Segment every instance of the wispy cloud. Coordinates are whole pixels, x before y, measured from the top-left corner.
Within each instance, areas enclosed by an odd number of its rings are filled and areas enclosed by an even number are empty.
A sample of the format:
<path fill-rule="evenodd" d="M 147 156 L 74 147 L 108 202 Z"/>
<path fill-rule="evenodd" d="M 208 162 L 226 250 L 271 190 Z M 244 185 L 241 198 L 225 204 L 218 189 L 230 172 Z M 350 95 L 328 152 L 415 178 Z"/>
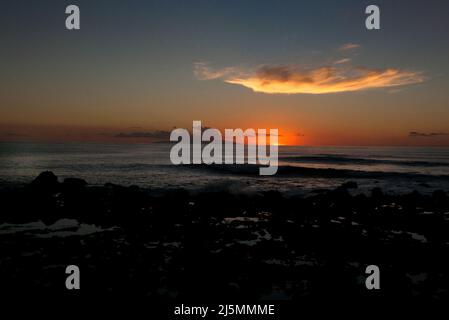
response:
<path fill-rule="evenodd" d="M 345 58 L 338 60 L 334 61 L 334 64 L 340 64 L 347 63 L 351 61 L 351 58 Z"/>
<path fill-rule="evenodd" d="M 337 49 L 340 51 L 346 51 L 355 49 L 360 48 L 360 45 L 359 44 L 351 43 L 348 43 L 344 44 Z"/>
<path fill-rule="evenodd" d="M 196 77 L 202 80 L 210 80 L 222 78 L 226 77 L 231 75 L 237 71 L 236 68 L 232 67 L 222 68 L 224 69 L 213 70 L 209 68 L 207 63 L 203 62 L 196 62 L 194 65 L 194 73 Z"/>
<path fill-rule="evenodd" d="M 449 133 L 439 132 L 435 132 L 427 133 L 412 131 L 413 132 L 409 132 L 409 136 L 412 137 L 431 137 L 444 136 L 448 136 L 449 134 Z"/>
<path fill-rule="evenodd" d="M 242 70 L 234 67 L 217 70 L 212 69 L 205 63 L 195 64 L 195 74 L 198 78 L 203 80 L 220 79 L 224 82 L 243 86 L 251 89 L 256 92 L 260 92 L 272 94 L 321 94 L 357 91 L 374 88 L 383 88 L 399 86 L 423 82 L 425 79 L 421 73 L 393 68 L 381 69 L 372 69 L 364 67 L 338 67 L 338 65 L 333 67 L 328 66 L 315 68 L 303 68 L 293 65 L 265 65 L 249 71 Z"/>

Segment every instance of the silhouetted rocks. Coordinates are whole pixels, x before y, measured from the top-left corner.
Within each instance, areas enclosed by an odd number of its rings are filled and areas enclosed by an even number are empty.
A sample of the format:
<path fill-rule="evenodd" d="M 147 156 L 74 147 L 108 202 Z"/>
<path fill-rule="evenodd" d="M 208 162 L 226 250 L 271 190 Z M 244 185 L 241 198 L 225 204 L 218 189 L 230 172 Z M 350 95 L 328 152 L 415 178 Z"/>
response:
<path fill-rule="evenodd" d="M 58 189 L 59 184 L 57 176 L 52 172 L 50 171 L 45 171 L 41 173 L 32 181 L 31 186 L 32 187 L 38 190 L 43 191 L 54 191 Z"/>
<path fill-rule="evenodd" d="M 377 187 L 376 187 L 372 189 L 371 194 L 373 199 L 381 200 L 384 196 L 384 194 L 381 188 Z"/>
<path fill-rule="evenodd" d="M 76 178 L 65 178 L 63 182 L 64 186 L 72 188 L 81 188 L 87 185 L 87 183 L 84 179 Z"/>
<path fill-rule="evenodd" d="M 276 191 L 242 195 L 218 191 L 192 193 L 182 189 L 168 190 L 149 190 L 135 186 L 128 187 L 111 184 L 103 186 L 90 186 L 82 179 L 66 179 L 60 185 L 54 173 L 41 173 L 29 186 L 0 188 L 0 253 L 0 292 L 34 292 L 52 297 L 67 295 L 62 280 L 65 266 L 72 263 L 82 266 L 82 294 L 86 296 L 143 297 L 147 299 L 177 299 L 181 301 L 253 301 L 266 298 L 357 301 L 362 300 L 391 301 L 421 299 L 445 300 L 449 298 L 449 198 L 445 191 L 436 191 L 430 196 L 415 192 L 399 195 L 386 194 L 379 188 L 373 188 L 371 195 L 351 194 L 355 185 L 349 182 L 333 190 L 321 190 L 308 196 L 286 196 Z M 381 270 L 381 291 L 367 291 L 364 284 L 366 265 L 377 264 Z M 40 190 L 55 190 L 49 193 Z"/>
<path fill-rule="evenodd" d="M 344 183 L 340 186 L 343 188 L 348 189 L 357 189 L 358 187 L 358 186 L 357 182 L 353 181 L 349 181 Z"/>

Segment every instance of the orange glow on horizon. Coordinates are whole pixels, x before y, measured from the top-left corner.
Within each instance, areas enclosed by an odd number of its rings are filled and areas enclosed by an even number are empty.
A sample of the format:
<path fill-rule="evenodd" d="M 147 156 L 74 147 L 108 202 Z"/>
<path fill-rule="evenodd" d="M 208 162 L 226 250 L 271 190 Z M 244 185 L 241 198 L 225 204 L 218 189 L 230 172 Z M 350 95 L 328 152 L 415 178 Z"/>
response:
<path fill-rule="evenodd" d="M 330 129 L 320 125 L 319 127 L 296 125 L 291 121 L 278 131 L 278 137 L 277 146 L 449 146 L 449 135 L 444 134 L 431 136 L 418 136 L 412 137 L 397 130 L 382 134 L 374 134 L 372 130 L 344 130 L 337 127 Z M 152 129 L 148 127 L 129 128 L 66 126 L 52 126 L 10 125 L 0 124 L 0 142 L 7 142 L 21 141 L 28 142 L 87 142 L 110 143 L 147 143 L 168 141 L 168 138 L 155 138 L 147 137 L 145 133 L 164 132 L 171 131 L 162 127 L 156 127 Z M 267 132 L 266 142 L 270 143 L 269 136 L 269 128 L 276 128 L 272 121 L 267 122 L 261 122 L 254 128 L 265 128 Z M 236 128 L 247 128 L 253 125 L 249 123 L 240 123 Z M 255 143 L 253 136 L 249 139 L 245 139 L 245 143 Z M 224 138 L 224 128 L 220 130 Z M 137 132 L 143 135 L 132 136 Z"/>

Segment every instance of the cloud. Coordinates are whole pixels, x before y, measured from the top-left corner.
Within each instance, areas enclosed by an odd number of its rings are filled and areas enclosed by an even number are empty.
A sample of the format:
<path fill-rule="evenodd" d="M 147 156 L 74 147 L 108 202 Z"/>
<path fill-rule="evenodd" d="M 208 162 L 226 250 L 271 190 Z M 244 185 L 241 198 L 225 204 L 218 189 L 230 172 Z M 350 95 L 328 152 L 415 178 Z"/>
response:
<path fill-rule="evenodd" d="M 194 64 L 194 73 L 197 78 L 201 80 L 210 80 L 222 78 L 230 75 L 236 72 L 236 68 L 230 67 L 218 70 L 213 70 L 209 68 L 207 63 L 202 62 L 198 62 Z"/>
<path fill-rule="evenodd" d="M 345 58 L 338 60 L 333 63 L 335 64 L 341 64 L 346 63 L 351 61 L 351 58 Z"/>
<path fill-rule="evenodd" d="M 222 70 L 213 70 L 206 64 L 201 64 L 199 69 L 197 65 L 195 66 L 195 73 L 199 79 L 207 80 L 214 79 L 220 79 L 227 83 L 239 85 L 249 88 L 256 92 L 261 92 L 271 94 L 321 94 L 358 91 L 368 89 L 393 87 L 423 82 L 426 79 L 420 73 L 393 68 L 381 69 L 372 69 L 364 67 L 353 67 L 349 66 L 345 67 L 329 66 L 305 69 L 294 65 L 284 65 L 274 66 L 268 65 L 262 66 L 253 71 L 245 71 L 234 68 L 226 68 Z"/>
<path fill-rule="evenodd" d="M 411 132 L 409 132 L 409 137 L 431 137 L 444 136 L 448 136 L 449 134 L 449 133 L 437 132 L 425 133 L 413 131 Z"/>
<path fill-rule="evenodd" d="M 143 138 L 162 139 L 169 140 L 170 135 L 170 131 L 156 130 L 155 131 L 141 132 L 121 133 L 120 133 L 114 136 L 117 138 Z"/>
<path fill-rule="evenodd" d="M 351 43 L 348 43 L 344 44 L 337 49 L 340 51 L 346 51 L 355 49 L 360 48 L 360 45 L 359 44 Z"/>
<path fill-rule="evenodd" d="M 9 137 L 26 137 L 27 135 L 19 133 L 13 132 L 4 132 L 3 135 Z"/>

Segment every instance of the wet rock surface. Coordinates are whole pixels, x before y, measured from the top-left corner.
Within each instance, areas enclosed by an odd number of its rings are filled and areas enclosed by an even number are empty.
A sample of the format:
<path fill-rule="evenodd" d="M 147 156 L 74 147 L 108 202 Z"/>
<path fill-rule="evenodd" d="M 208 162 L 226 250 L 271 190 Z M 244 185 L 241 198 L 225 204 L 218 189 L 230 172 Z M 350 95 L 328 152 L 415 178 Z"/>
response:
<path fill-rule="evenodd" d="M 358 186 L 348 183 L 334 190 L 322 191 L 307 197 L 285 197 L 276 191 L 240 196 L 223 192 L 203 192 L 194 194 L 181 190 L 158 193 L 135 186 L 126 187 L 110 184 L 101 187 L 88 185 L 84 180 L 72 179 L 60 183 L 52 173 L 42 173 L 31 185 L 0 187 L 1 212 L 0 217 L 0 291 L 2 295 L 25 291 L 51 297 L 69 294 L 65 288 L 65 267 L 73 263 L 81 268 L 83 295 L 94 297 L 98 295 L 208 301 L 229 300 L 366 299 L 405 299 L 447 300 L 449 296 L 449 197 L 444 190 L 428 195 L 414 193 L 399 195 L 384 194 L 381 189 L 374 189 L 371 195 L 352 195 L 347 191 Z M 381 291 L 368 291 L 365 286 L 365 268 L 372 264 L 379 265 L 381 272 Z"/>

